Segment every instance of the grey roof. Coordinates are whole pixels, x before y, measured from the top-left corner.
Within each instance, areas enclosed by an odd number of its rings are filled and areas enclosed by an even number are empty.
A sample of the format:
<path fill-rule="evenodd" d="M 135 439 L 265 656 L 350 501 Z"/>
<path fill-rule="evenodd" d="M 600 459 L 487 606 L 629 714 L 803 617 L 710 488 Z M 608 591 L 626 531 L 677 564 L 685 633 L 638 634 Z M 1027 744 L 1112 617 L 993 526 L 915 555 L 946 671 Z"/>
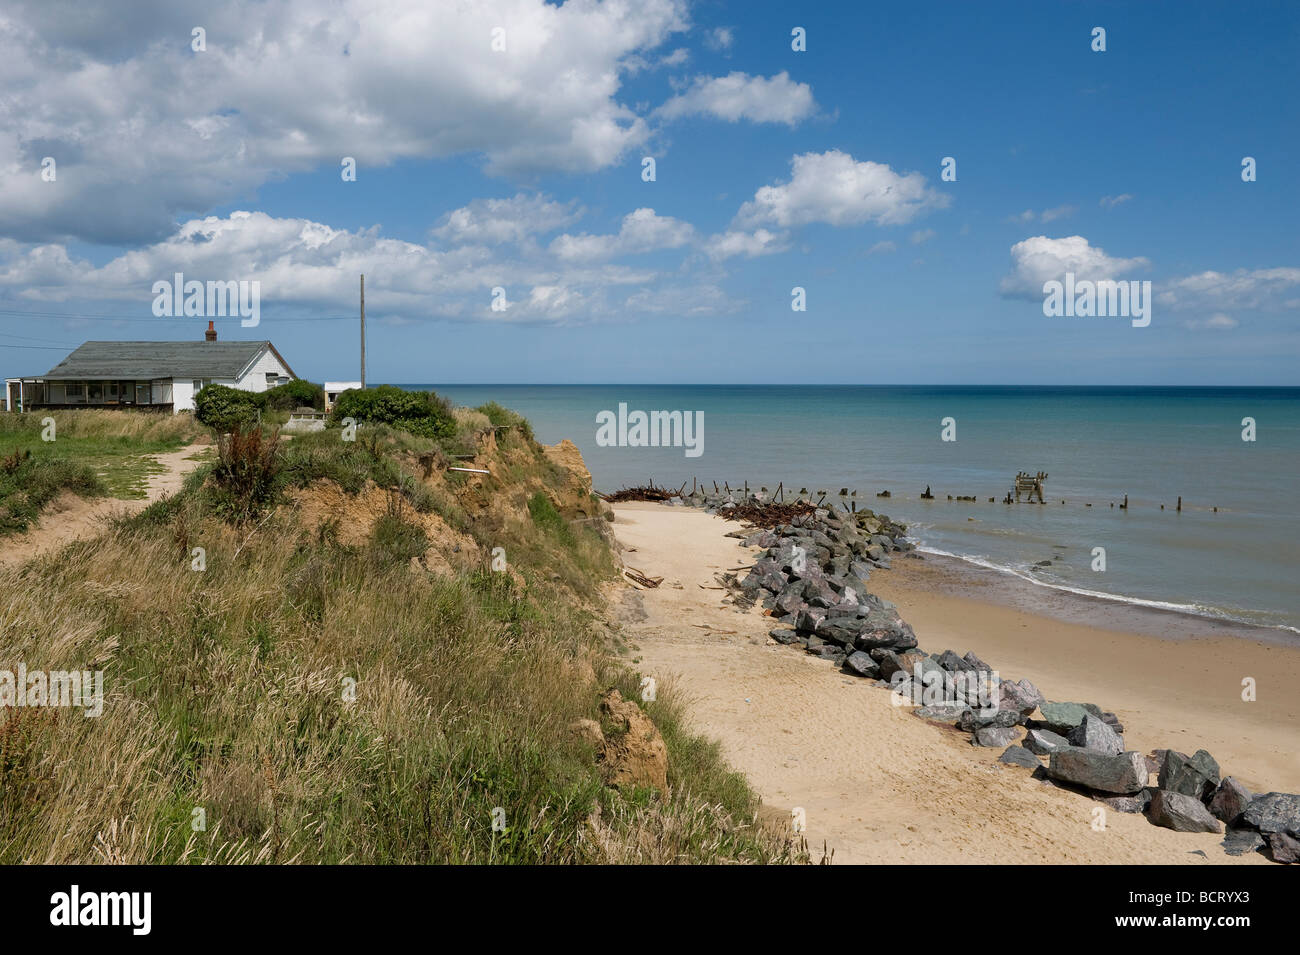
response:
<path fill-rule="evenodd" d="M 190 341 L 156 342 L 92 341 L 83 343 L 44 377 L 48 379 L 84 379 L 107 378 L 136 379 L 169 378 L 238 378 L 268 346 L 279 357 L 269 340 L 257 341 Z"/>

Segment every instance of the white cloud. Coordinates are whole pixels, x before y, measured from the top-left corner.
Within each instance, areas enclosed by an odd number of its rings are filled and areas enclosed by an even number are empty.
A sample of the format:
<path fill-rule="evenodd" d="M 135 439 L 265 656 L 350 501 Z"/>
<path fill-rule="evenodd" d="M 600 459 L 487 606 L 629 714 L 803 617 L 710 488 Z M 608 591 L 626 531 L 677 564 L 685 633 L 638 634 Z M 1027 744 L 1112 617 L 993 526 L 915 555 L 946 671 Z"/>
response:
<path fill-rule="evenodd" d="M 1216 313 L 1207 319 L 1191 320 L 1185 323 L 1188 328 L 1197 329 L 1220 330 L 1230 330 L 1240 326 L 1238 320 L 1224 313 Z"/>
<path fill-rule="evenodd" d="M 509 199 L 484 199 L 476 200 L 443 216 L 438 226 L 432 230 L 433 234 L 452 244 L 475 243 L 520 243 L 532 236 L 553 231 L 577 220 L 582 214 L 575 203 L 558 203 L 543 196 L 520 193 Z"/>
<path fill-rule="evenodd" d="M 938 234 L 934 229 L 915 230 L 909 237 L 912 244 L 918 245 L 926 242 L 933 238 Z"/>
<path fill-rule="evenodd" d="M 1135 198 L 1132 194 L 1125 193 L 1113 196 L 1108 195 L 1101 198 L 1099 203 L 1102 208 L 1112 208 Z"/>
<path fill-rule="evenodd" d="M 711 49 L 718 51 L 730 50 L 734 42 L 734 34 L 732 29 L 728 27 L 720 27 L 707 31 L 704 35 L 704 43 Z"/>
<path fill-rule="evenodd" d="M 1292 290 L 1300 286 L 1300 268 L 1281 267 L 1255 270 L 1239 269 L 1231 273 L 1207 271 L 1162 283 L 1156 297 L 1158 302 L 1167 307 L 1205 310 L 1236 311 L 1264 308 L 1295 307 L 1285 298 Z"/>
<path fill-rule="evenodd" d="M 1039 212 L 1032 209 L 1027 209 L 1018 214 L 1007 217 L 1006 222 L 1013 223 L 1028 223 L 1036 221 L 1046 223 L 1073 215 L 1077 210 L 1077 206 L 1064 205 Z"/>
<path fill-rule="evenodd" d="M 792 173 L 789 183 L 760 187 L 753 198 L 742 206 L 736 217 L 737 227 L 748 228 L 761 224 L 785 228 L 816 223 L 849 226 L 872 222 L 879 225 L 903 225 L 928 211 L 946 207 L 950 201 L 948 196 L 929 187 L 924 176 L 919 173 L 897 174 L 886 164 L 856 160 L 848 154 L 835 149 L 822 153 L 808 153 L 794 156 L 791 161 Z"/>
<path fill-rule="evenodd" d="M 1060 280 L 1066 272 L 1073 272 L 1077 280 L 1085 279 L 1094 281 L 1115 278 L 1125 273 L 1149 266 L 1149 261 L 1144 257 L 1120 258 L 1109 256 L 1103 249 L 1091 246 L 1086 238 L 1077 235 L 1060 238 L 1042 236 L 1030 237 L 1011 246 L 1012 272 L 1001 280 L 1000 293 L 1008 297 L 1041 298 L 1043 284 L 1050 280 Z"/>
<path fill-rule="evenodd" d="M 895 252 L 898 246 L 892 241 L 884 240 L 876 243 L 867 250 L 865 254 L 869 256 L 877 254 L 886 254 Z"/>
<path fill-rule="evenodd" d="M 612 165 L 649 136 L 648 124 L 617 98 L 630 59 L 654 50 L 688 25 L 685 0 L 553 4 L 538 0 L 484 0 L 474 3 L 429 3 L 424 0 L 287 0 L 272 4 L 248 0 L 193 0 L 90 6 L 57 0 L 11 0 L 0 19 L 0 71 L 6 98 L 0 114 L 0 231 L 29 242 L 70 237 L 110 243 L 153 241 L 172 233 L 178 215 L 201 212 L 245 196 L 272 177 L 323 167 L 337 169 L 343 156 L 357 158 L 359 180 L 393 160 L 482 155 L 492 173 L 588 172 Z M 47 184 L 38 177 L 43 156 L 57 159 L 58 180 Z M 190 29 L 200 23 L 207 31 L 207 51 L 190 51 Z M 493 52 L 491 30 L 505 28 L 506 52 Z"/>
<path fill-rule="evenodd" d="M 672 119 L 693 115 L 708 115 L 731 122 L 745 120 L 761 123 L 782 123 L 793 126 L 813 113 L 817 108 L 809 85 L 792 81 L 785 71 L 767 79 L 737 71 L 721 77 L 697 76 L 686 91 L 668 100 L 656 113 L 659 118 Z"/>
<path fill-rule="evenodd" d="M 565 234 L 556 238 L 550 245 L 550 251 L 562 260 L 596 260 L 622 255 L 643 253 L 662 249 L 682 247 L 694 238 L 694 228 L 688 223 L 670 216 L 659 216 L 651 208 L 640 208 L 625 216 L 618 233 L 614 235 L 594 235 L 585 233 L 576 236 Z"/>
<path fill-rule="evenodd" d="M 784 251 L 787 246 L 785 234 L 774 233 L 762 227 L 750 232 L 739 230 L 729 231 L 711 236 L 706 245 L 706 252 L 712 259 L 719 260 L 739 255 L 743 255 L 750 258 Z"/>

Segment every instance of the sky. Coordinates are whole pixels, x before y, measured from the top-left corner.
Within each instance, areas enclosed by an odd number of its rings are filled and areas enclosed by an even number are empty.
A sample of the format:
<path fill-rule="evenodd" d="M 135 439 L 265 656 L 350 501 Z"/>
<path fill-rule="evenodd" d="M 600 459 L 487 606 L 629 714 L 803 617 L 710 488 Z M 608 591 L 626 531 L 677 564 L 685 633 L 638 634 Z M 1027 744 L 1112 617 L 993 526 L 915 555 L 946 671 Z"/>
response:
<path fill-rule="evenodd" d="M 0 360 L 5 376 L 42 374 L 84 340 L 198 339 L 211 316 L 155 315 L 157 281 L 258 282 L 259 324 L 215 316 L 222 339 L 271 339 L 299 375 L 319 381 L 358 378 L 358 283 L 366 274 L 367 380 L 409 383 L 716 383 L 1300 385 L 1300 6 L 1294 3 L 818 3 L 616 0 L 433 0 L 156 0 L 92 6 L 68 0 L 8 0 L 0 12 Z M 1151 283 L 1151 323 L 1139 328 L 1125 316 L 1045 316 L 1044 284 L 1070 272 L 1078 279 Z"/>

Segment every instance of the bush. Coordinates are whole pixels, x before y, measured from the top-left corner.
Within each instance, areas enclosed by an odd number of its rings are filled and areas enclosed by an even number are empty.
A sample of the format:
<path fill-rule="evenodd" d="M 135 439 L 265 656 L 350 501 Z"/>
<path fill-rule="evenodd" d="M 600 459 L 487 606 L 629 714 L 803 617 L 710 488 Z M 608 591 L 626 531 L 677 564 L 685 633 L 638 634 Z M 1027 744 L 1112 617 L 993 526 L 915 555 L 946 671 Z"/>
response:
<path fill-rule="evenodd" d="M 278 449 L 278 432 L 265 436 L 259 427 L 247 430 L 236 430 L 221 438 L 218 447 L 218 460 L 212 473 L 217 490 L 218 508 L 229 518 L 237 522 L 245 521 L 256 517 L 276 500 L 278 494 L 277 481 L 280 469 Z"/>
<path fill-rule="evenodd" d="M 30 450 L 17 450 L 0 460 L 0 533 L 21 532 L 36 520 L 42 509 L 62 491 L 66 490 L 84 497 L 97 497 L 107 493 L 107 489 L 94 470 L 79 463 L 46 455 L 33 455 Z"/>
<path fill-rule="evenodd" d="M 267 407 L 274 410 L 292 411 L 300 407 L 310 407 L 316 410 L 324 410 L 325 402 L 323 386 L 301 379 L 296 379 L 268 390 L 265 394 Z"/>
<path fill-rule="evenodd" d="M 451 438 L 456 432 L 456 424 L 449 404 L 434 392 L 410 392 L 388 384 L 374 388 L 349 390 L 341 394 L 335 404 L 333 415 L 335 422 L 350 417 L 362 422 L 384 423 L 417 435 L 437 439 Z"/>
<path fill-rule="evenodd" d="M 493 426 L 500 427 L 518 427 L 526 437 L 530 439 L 534 436 L 530 424 L 524 417 L 494 401 L 491 401 L 474 409 L 485 415 Z"/>
<path fill-rule="evenodd" d="M 258 421 L 259 412 L 266 407 L 267 393 L 250 392 L 212 383 L 201 389 L 195 399 L 195 416 L 198 421 L 222 433 L 239 431 L 249 427 Z"/>

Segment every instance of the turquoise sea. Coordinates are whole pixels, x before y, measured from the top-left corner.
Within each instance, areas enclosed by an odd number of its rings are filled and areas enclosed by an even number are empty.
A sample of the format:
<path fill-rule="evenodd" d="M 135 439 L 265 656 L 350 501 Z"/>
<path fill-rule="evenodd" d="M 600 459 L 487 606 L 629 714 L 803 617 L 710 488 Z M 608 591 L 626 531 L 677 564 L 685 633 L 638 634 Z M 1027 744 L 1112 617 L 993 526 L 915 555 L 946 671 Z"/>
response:
<path fill-rule="evenodd" d="M 493 399 L 528 416 L 540 441 L 572 440 L 581 450 L 598 489 L 608 491 L 650 480 L 675 487 L 693 480 L 829 491 L 835 501 L 841 486 L 858 490 L 857 503 L 903 520 L 924 549 L 958 556 L 1051 586 L 1267 626 L 1300 629 L 1300 388 L 1206 388 L 905 386 L 403 385 L 437 390 L 459 404 L 476 405 Z M 688 458 L 681 447 L 598 447 L 597 414 L 617 410 L 621 402 L 630 410 L 703 412 L 702 455 Z M 1018 470 L 1048 472 L 1046 506 L 1001 503 Z M 956 441 L 941 440 L 944 418 L 954 418 Z M 1255 421 L 1255 441 L 1243 441 L 1244 418 Z M 1105 550 L 1105 571 L 1093 570 L 1097 547 Z M 976 496 L 977 503 L 947 501 L 947 496 Z M 936 500 L 919 499 L 928 484 Z M 885 488 L 893 493 L 888 501 L 875 498 Z"/>

